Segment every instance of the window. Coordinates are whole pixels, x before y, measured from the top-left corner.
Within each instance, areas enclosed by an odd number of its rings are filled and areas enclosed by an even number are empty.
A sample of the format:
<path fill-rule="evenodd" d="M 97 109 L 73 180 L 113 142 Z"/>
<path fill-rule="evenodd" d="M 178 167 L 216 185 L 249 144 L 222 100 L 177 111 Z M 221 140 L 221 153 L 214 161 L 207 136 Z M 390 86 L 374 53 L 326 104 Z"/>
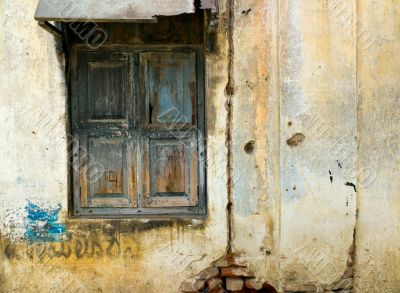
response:
<path fill-rule="evenodd" d="M 73 162 L 73 215 L 78 216 L 88 216 L 105 217 L 144 215 L 168 216 L 203 215 L 205 211 L 204 88 L 203 47 L 198 45 L 175 45 L 157 45 L 105 46 L 97 50 L 91 50 L 82 45 L 74 46 L 71 52 L 71 126 L 74 145 Z"/>

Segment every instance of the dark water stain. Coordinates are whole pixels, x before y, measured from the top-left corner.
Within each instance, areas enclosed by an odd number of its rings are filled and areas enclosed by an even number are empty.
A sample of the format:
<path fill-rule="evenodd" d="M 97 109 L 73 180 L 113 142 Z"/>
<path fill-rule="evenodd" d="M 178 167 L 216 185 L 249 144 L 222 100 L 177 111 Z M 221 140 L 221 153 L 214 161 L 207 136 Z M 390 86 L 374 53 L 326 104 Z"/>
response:
<path fill-rule="evenodd" d="M 357 192 L 355 184 L 354 184 L 350 182 L 346 182 L 345 185 L 348 186 L 353 187 L 354 191 Z"/>
<path fill-rule="evenodd" d="M 136 219 L 101 219 L 103 220 L 83 221 L 70 221 L 68 224 L 68 233 L 83 232 L 99 235 L 103 235 L 109 237 L 118 237 L 120 234 L 133 236 L 136 234 L 140 234 L 150 232 L 155 232 L 158 230 L 180 228 L 189 228 L 192 230 L 204 230 L 206 225 L 206 221 L 201 221 L 198 225 L 193 225 L 192 219 L 152 219 L 147 222 L 142 222 Z"/>

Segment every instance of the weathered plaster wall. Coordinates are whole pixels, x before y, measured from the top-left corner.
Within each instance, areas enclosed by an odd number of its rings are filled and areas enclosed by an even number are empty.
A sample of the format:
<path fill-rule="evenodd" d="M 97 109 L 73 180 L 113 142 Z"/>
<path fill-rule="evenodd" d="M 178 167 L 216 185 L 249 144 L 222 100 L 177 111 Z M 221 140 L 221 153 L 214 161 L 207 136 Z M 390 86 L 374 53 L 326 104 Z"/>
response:
<path fill-rule="evenodd" d="M 356 192 L 350 184 L 356 184 L 355 166 L 356 162 L 356 64 L 355 31 L 346 31 L 341 25 L 341 16 L 336 10 L 333 1 L 235 1 L 234 35 L 234 69 L 235 93 L 232 99 L 233 107 L 233 175 L 239 179 L 233 183 L 233 248 L 243 253 L 260 278 L 286 291 L 314 291 L 318 289 L 329 288 L 344 275 L 353 251 L 353 240 L 356 218 Z M 246 142 L 255 140 L 255 150 L 250 154 L 245 151 Z M 349 13 L 355 16 L 355 1 L 345 3 Z"/>
<path fill-rule="evenodd" d="M 233 249 L 244 254 L 260 278 L 286 291 L 314 291 L 320 289 L 332 289 L 333 284 L 343 278 L 345 286 L 356 269 L 356 292 L 399 292 L 398 229 L 398 174 L 396 168 L 399 155 L 395 153 L 399 143 L 397 124 L 399 109 L 397 60 L 399 41 L 398 4 L 390 1 L 235 1 L 235 10 L 233 40 L 235 93 L 232 98 L 233 176 L 241 179 L 233 183 Z M 255 150 L 250 154 L 245 152 L 247 142 L 255 140 Z M 279 227 L 279 233 L 274 233 L 274 228 Z"/>
<path fill-rule="evenodd" d="M 400 21 L 399 17 L 400 5 L 399 1 L 359 1 L 358 18 L 360 25 L 359 35 L 363 36 L 371 35 L 371 41 L 369 46 L 363 46 L 364 42 L 360 42 L 357 49 L 358 55 L 358 115 L 359 173 L 358 183 L 360 187 L 358 199 L 359 216 L 357 225 L 356 284 L 357 292 L 400 292 L 400 252 L 399 248 L 400 238 L 400 213 L 399 196 L 400 188 L 399 155 L 400 139 L 399 135 L 400 119 L 400 54 Z"/>
<path fill-rule="evenodd" d="M 223 89 L 226 83 L 226 54 L 224 37 L 218 42 L 220 55 L 211 55 L 207 58 L 206 67 L 211 74 L 207 76 L 207 94 L 210 98 L 207 104 L 209 157 L 208 162 L 208 216 L 206 220 L 155 222 L 144 219 L 137 221 L 72 220 L 67 218 L 68 180 L 67 172 L 68 168 L 66 134 L 66 94 L 62 56 L 57 56 L 54 38 L 32 19 L 38 1 L 5 1 L 0 2 L 1 11 L 0 46 L 1 57 L 0 68 L 2 76 L 0 81 L 1 97 L 0 107 L 1 119 L 0 142 L 1 172 L 0 180 L 1 250 L 0 292 L 177 292 L 181 283 L 185 278 L 198 272 L 225 253 L 227 240 L 226 215 L 226 181 L 225 114 Z M 25 234 L 29 227 L 28 201 L 45 208 L 51 207 L 59 217 L 56 222 L 64 226 L 54 236 L 64 242 L 29 242 Z"/>
<path fill-rule="evenodd" d="M 277 40 L 278 10 L 277 1 L 234 1 L 233 34 L 233 67 L 232 74 L 234 85 L 234 93 L 232 97 L 232 164 L 233 168 L 232 179 L 233 183 L 232 202 L 233 206 L 232 219 L 233 237 L 232 245 L 234 251 L 242 253 L 244 258 L 263 280 L 278 285 L 279 273 L 279 192 L 277 171 L 279 167 L 279 126 L 278 122 L 279 112 L 279 101 L 277 65 L 278 61 Z"/>
<path fill-rule="evenodd" d="M 280 43 L 281 109 L 281 176 L 280 180 L 281 194 L 281 252 L 283 276 L 284 281 L 289 288 L 301 284 L 311 284 L 328 286 L 341 278 L 347 267 L 348 256 L 352 249 L 356 207 L 356 192 L 348 183 L 356 184 L 354 169 L 356 161 L 356 71 L 355 36 L 354 32 L 347 32 L 339 25 L 332 1 L 281 1 L 280 14 L 281 37 Z M 290 144 L 286 141 L 298 132 L 304 135 L 304 141 L 300 144 Z M 355 1 L 345 1 L 349 13 L 355 16 Z"/>
<path fill-rule="evenodd" d="M 356 292 L 398 292 L 400 288 L 399 222 L 400 212 L 397 196 L 399 191 L 399 153 L 399 66 L 400 24 L 398 18 L 400 7 L 396 1 L 286 0 L 221 0 L 216 52 L 206 54 L 206 98 L 208 161 L 207 177 L 208 199 L 208 216 L 206 220 L 157 222 L 142 220 L 72 220 L 67 218 L 68 170 L 66 135 L 66 95 L 62 55 L 57 55 L 54 38 L 32 21 L 37 2 L 2 0 L 0 4 L 0 160 L 0 227 L 1 231 L 0 292 L 177 292 L 182 281 L 207 267 L 226 252 L 227 247 L 240 254 L 259 278 L 272 284 L 281 291 L 312 291 L 328 288 L 352 268 L 355 260 Z M 25 236 L 29 226 L 28 200 L 42 207 L 52 207 L 59 216 L 60 233 L 55 233 L 63 242 L 28 242 Z"/>
<path fill-rule="evenodd" d="M 45 35 L 40 28 L 36 26 L 31 16 L 36 7 L 34 1 L 28 2 L 24 5 L 15 5 L 15 1 L 1 1 L 1 20 L 0 67 L 2 75 L 0 80 L 1 96 L 1 147 L 2 169 L 0 178 L 1 190 L 2 223 L 6 223 L 2 230 L 9 234 L 21 234 L 21 227 L 16 228 L 12 225 L 21 224 L 23 209 L 26 203 L 26 198 L 41 198 L 54 205 L 59 203 L 65 206 L 67 202 L 66 193 L 67 176 L 65 146 L 54 150 L 55 140 L 65 136 L 65 84 L 63 72 L 63 59 L 58 60 L 53 40 Z"/>

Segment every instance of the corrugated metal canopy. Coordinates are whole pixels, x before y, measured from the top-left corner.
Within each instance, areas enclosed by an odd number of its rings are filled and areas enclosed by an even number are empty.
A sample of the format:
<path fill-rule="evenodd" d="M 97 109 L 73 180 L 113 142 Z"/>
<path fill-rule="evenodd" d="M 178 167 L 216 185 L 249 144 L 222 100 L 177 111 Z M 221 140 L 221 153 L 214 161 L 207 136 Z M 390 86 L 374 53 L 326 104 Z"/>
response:
<path fill-rule="evenodd" d="M 39 21 L 61 21 L 65 22 L 80 21 L 117 22 L 151 22 L 156 21 L 156 16 L 169 16 L 187 13 L 194 13 L 195 11 L 193 0 L 99 0 L 40 0 L 35 15 L 35 19 Z M 211 9 L 215 13 L 217 0 L 202 0 L 202 9 Z"/>

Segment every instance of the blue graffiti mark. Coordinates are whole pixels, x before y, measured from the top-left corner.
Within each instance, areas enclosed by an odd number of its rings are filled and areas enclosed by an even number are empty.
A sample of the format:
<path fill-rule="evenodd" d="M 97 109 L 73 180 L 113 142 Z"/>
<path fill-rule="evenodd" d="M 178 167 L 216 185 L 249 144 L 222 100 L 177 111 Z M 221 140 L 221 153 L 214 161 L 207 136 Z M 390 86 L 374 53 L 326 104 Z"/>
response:
<path fill-rule="evenodd" d="M 25 208 L 27 212 L 27 219 L 25 225 L 25 238 L 30 241 L 37 242 L 55 242 L 64 241 L 66 234 L 66 228 L 65 224 L 57 223 L 59 211 L 61 210 L 61 205 L 56 209 L 45 209 L 38 206 L 29 201 Z"/>

